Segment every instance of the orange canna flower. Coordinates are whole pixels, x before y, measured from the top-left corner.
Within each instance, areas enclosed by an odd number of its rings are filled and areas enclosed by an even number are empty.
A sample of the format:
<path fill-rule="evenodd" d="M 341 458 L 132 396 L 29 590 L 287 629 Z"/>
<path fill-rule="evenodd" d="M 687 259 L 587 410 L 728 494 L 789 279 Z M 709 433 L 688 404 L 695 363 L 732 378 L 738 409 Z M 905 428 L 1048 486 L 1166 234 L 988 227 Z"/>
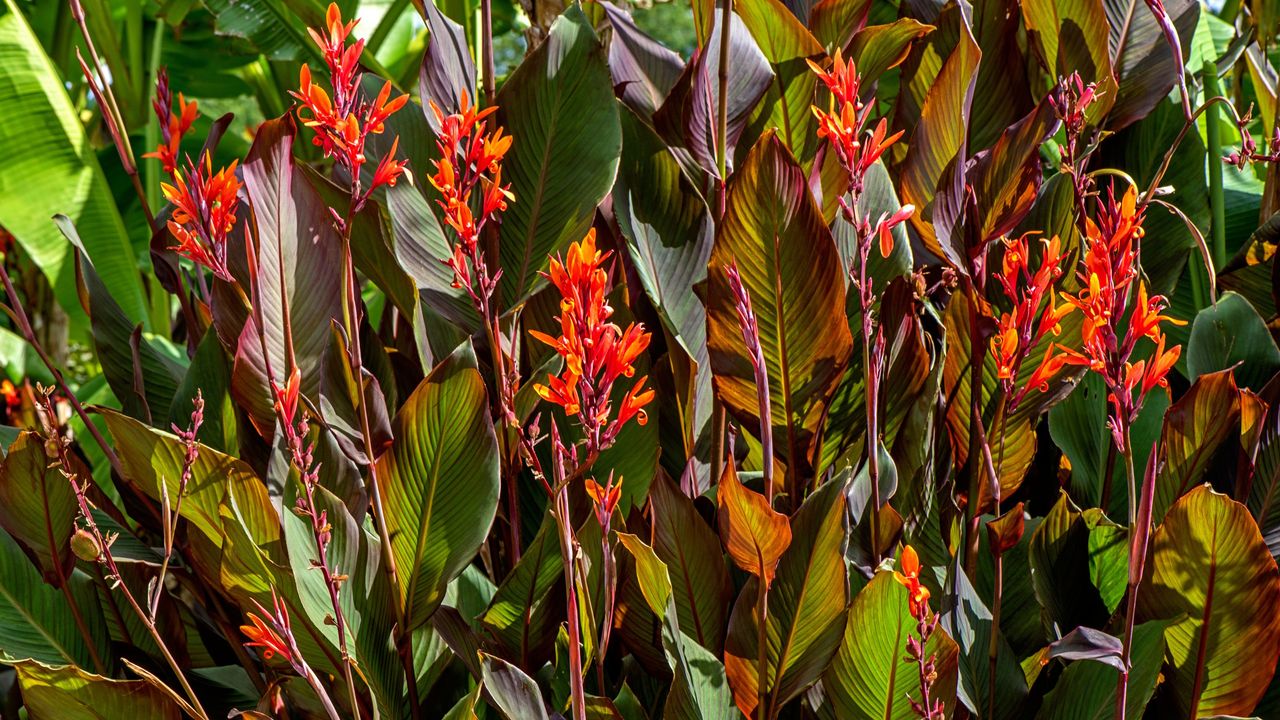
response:
<path fill-rule="evenodd" d="M 592 450 L 599 450 L 611 444 L 623 426 L 632 419 L 643 425 L 647 419 L 643 408 L 654 399 L 653 390 L 645 389 L 646 377 L 641 377 L 625 394 L 614 417 L 611 397 L 614 383 L 620 378 L 632 378 L 635 373 L 635 362 L 649 346 L 650 334 L 633 322 L 625 330 L 608 321 L 614 312 L 607 301 L 608 277 L 601 265 L 610 254 L 597 249 L 595 232 L 592 228 L 581 241 L 572 244 L 563 257 L 552 258 L 544 275 L 561 294 L 560 334 L 555 336 L 531 330 L 532 337 L 553 348 L 566 362 L 562 377 L 550 376 L 547 385 L 535 385 L 535 389 L 543 399 L 562 406 L 567 414 L 577 415 Z"/>
<path fill-rule="evenodd" d="M 1017 378 L 1022 364 L 1048 334 L 1060 334 L 1060 323 L 1076 307 L 1071 303 L 1055 303 L 1053 284 L 1063 275 L 1061 245 L 1058 237 L 1043 240 L 1039 263 L 1033 272 L 1031 265 L 1029 239 L 1031 232 L 1014 239 L 1006 239 L 1000 269 L 995 276 L 1005 296 L 1013 305 L 1013 310 L 1001 314 L 996 335 L 991 344 L 991 352 L 997 363 L 997 378 L 1010 397 L 1013 408 L 1032 390 L 1047 391 L 1049 381 L 1069 363 L 1054 354 L 1055 345 L 1051 344 L 1029 382 L 1022 388 L 1017 387 Z"/>
<path fill-rule="evenodd" d="M 919 581 L 919 574 L 921 567 L 918 555 L 912 546 L 908 545 L 903 548 L 901 559 L 901 572 L 894 570 L 894 579 L 908 589 L 908 599 L 910 612 L 913 617 L 919 618 L 929 615 L 929 607 L 930 591 Z"/>
<path fill-rule="evenodd" d="M 181 92 L 178 96 L 178 114 L 173 112 L 173 103 L 166 68 L 160 68 L 157 74 L 156 87 L 156 96 L 153 100 L 152 106 L 160 125 L 161 139 L 155 151 L 143 154 L 143 158 L 153 158 L 161 161 L 164 172 L 171 176 L 175 173 L 178 165 L 178 154 L 182 138 L 190 129 L 198 114 L 197 103 L 193 101 L 188 103 Z"/>
<path fill-rule="evenodd" d="M 232 278 L 226 264 L 226 240 L 237 222 L 238 195 L 241 185 L 235 174 L 236 161 L 216 173 L 212 172 L 211 157 L 207 151 L 201 164 L 188 166 L 173 176 L 174 184 L 161 183 L 162 194 L 175 207 L 167 227 L 178 242 L 173 248 L 178 254 L 212 271 L 218 277 L 229 282 Z"/>
<path fill-rule="evenodd" d="M 592 478 L 588 478 L 585 482 L 586 493 L 591 497 L 598 522 L 602 528 L 607 529 L 620 500 L 623 479 L 619 478 L 615 483 L 611 478 L 608 485 L 603 487 Z"/>
<path fill-rule="evenodd" d="M 263 660 L 269 660 L 278 654 L 287 661 L 291 661 L 293 656 L 289 645 L 285 642 L 271 625 L 267 623 L 255 613 L 251 612 L 247 614 L 251 624 L 239 626 L 242 633 L 250 640 L 244 643 L 245 647 L 261 647 Z"/>
<path fill-rule="evenodd" d="M 408 95 L 390 98 L 391 86 L 387 81 L 372 101 L 367 100 L 360 88 L 362 74 L 359 70 L 359 60 L 364 50 L 364 41 L 358 39 L 347 45 L 358 18 L 344 23 L 338 5 L 331 3 L 327 8 L 324 30 L 308 28 L 308 32 L 322 52 L 329 76 L 332 95 L 313 81 L 310 67 L 306 63 L 300 68 L 298 90 L 289 92 L 300 104 L 296 113 L 303 125 L 315 131 L 314 144 L 321 148 L 325 156 L 334 159 L 352 179 L 352 211 L 359 211 L 377 187 L 394 185 L 398 178 L 407 174 L 407 161 L 394 159 L 398 148 L 398 137 L 380 161 L 367 188 L 361 186 L 361 168 L 368 160 L 366 144 L 369 136 L 384 133 L 386 120 L 408 103 Z"/>
<path fill-rule="evenodd" d="M 1166 338 L 1161 328 L 1165 322 L 1182 323 L 1162 313 L 1169 306 L 1165 296 L 1149 295 L 1146 285 L 1138 277 L 1137 263 L 1140 241 L 1144 238 L 1143 212 L 1138 206 L 1137 190 L 1131 187 L 1117 200 L 1113 193 L 1106 199 L 1099 199 L 1097 218 L 1085 218 L 1086 249 L 1079 274 L 1083 289 L 1075 295 L 1064 294 L 1062 298 L 1084 314 L 1081 357 L 1093 371 L 1102 375 L 1108 387 L 1112 429 L 1117 446 L 1123 446 L 1123 428 L 1135 418 L 1148 392 L 1158 386 L 1168 387 L 1166 377 L 1182 352 L 1179 346 L 1166 350 Z M 1134 358 L 1139 341 L 1144 339 L 1155 341 L 1155 351 L 1146 357 Z"/>

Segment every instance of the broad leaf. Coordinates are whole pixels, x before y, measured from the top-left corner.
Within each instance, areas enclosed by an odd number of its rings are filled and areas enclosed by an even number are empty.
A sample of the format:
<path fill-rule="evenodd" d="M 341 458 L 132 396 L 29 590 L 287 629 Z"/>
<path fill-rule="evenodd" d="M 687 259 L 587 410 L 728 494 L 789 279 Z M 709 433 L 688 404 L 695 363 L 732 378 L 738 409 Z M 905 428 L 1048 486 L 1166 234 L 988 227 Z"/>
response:
<path fill-rule="evenodd" d="M 262 315 L 264 341 L 251 318 L 238 337 L 232 387 L 235 398 L 247 408 L 256 425 L 268 435 L 275 422 L 267 374 L 267 362 L 276 382 L 283 384 L 287 371 L 285 332 L 290 329 L 297 368 L 301 370 L 303 394 L 313 398 L 319 387 L 325 353 L 331 339 L 331 325 L 342 318 L 341 244 L 327 207 L 293 160 L 292 150 L 297 130 L 291 115 L 265 123 L 259 128 L 244 166 L 245 190 L 253 208 L 256 230 L 259 303 Z"/>
<path fill-rule="evenodd" d="M 1109 720 L 1116 716 L 1116 696 L 1119 672 L 1103 663 L 1078 660 L 1069 664 L 1045 699 L 1037 716 L 1038 720 Z M 1151 621 L 1135 627 L 1131 652 L 1131 669 L 1128 684 L 1125 717 L 1140 717 L 1160 680 L 1160 670 L 1163 660 L 1165 622 Z"/>
<path fill-rule="evenodd" d="M 1107 120 L 1108 129 L 1118 130 L 1146 116 L 1174 87 L 1183 70 L 1174 60 L 1174 55 L 1149 5 L 1137 0 L 1102 0 L 1110 29 L 1109 45 L 1113 68 L 1118 82 L 1118 90 Z M 1200 4 L 1191 0 L 1174 0 L 1162 4 L 1172 21 L 1180 40 L 1182 55 L 1185 59 L 1200 11 Z"/>
<path fill-rule="evenodd" d="M 1181 714 L 1191 717 L 1250 714 L 1270 682 L 1280 655 L 1280 616 L 1260 610 L 1280 605 L 1280 573 L 1246 507 L 1202 485 L 1177 501 L 1153 536 L 1149 572 L 1139 592 L 1139 618 L 1172 620 L 1165 632 L 1165 674 Z"/>
<path fill-rule="evenodd" d="M 480 653 L 484 685 L 501 715 L 509 720 L 544 720 L 548 717 L 537 685 L 532 679 L 517 667 L 493 655 Z"/>
<path fill-rule="evenodd" d="M 678 54 L 662 45 L 637 27 L 631 15 L 609 1 L 600 4 L 609 20 L 613 35 L 609 47 L 609 66 L 614 86 L 622 88 L 620 98 L 635 114 L 645 118 L 652 117 L 680 76 L 685 63 Z"/>
<path fill-rule="evenodd" d="M 1195 318 L 1186 350 L 1187 368 L 1191 381 L 1206 373 L 1235 368 L 1235 379 L 1241 387 L 1258 390 L 1280 369 L 1280 351 L 1261 317 L 1245 298 L 1233 292 L 1222 294 L 1216 304 L 1201 311 Z"/>
<path fill-rule="evenodd" d="M 52 666 L 29 660 L 14 664 L 23 704 L 29 718 L 56 718 L 68 720 L 128 720 L 132 718 L 144 718 L 160 720 L 176 720 L 184 716 L 183 709 L 172 697 L 145 680 L 118 680 L 92 674 L 74 666 Z"/>
<path fill-rule="evenodd" d="M 823 676 L 823 686 L 838 718 L 903 720 L 918 717 L 907 699 L 922 700 L 918 664 L 908 656 L 907 643 L 909 637 L 918 638 L 915 621 L 908 609 L 908 591 L 886 571 L 880 571 L 858 594 L 849 610 L 849 618 L 840 648 Z M 931 686 L 932 698 L 943 700 L 945 716 L 951 716 L 954 711 L 958 648 L 941 627 L 936 627 L 924 649 L 925 657 L 935 657 L 937 678 Z"/>
<path fill-rule="evenodd" d="M 848 580 L 844 557 L 847 507 L 843 484 L 829 481 L 805 501 L 793 520 L 794 539 L 782 557 L 773 584 L 769 589 L 766 629 L 766 701 L 770 710 L 780 708 L 818 680 L 841 643 L 847 618 Z M 759 703 L 757 594 L 762 584 L 754 577 L 747 582 L 737 600 L 730 619 L 725 652 L 725 667 L 737 707 L 750 718 Z"/>
<path fill-rule="evenodd" d="M 659 472 L 650 490 L 650 500 L 653 517 L 653 549 L 673 573 L 673 590 L 676 613 L 681 631 L 710 651 L 718 652 L 723 648 L 724 632 L 732 590 L 729 575 L 716 533 L 703 519 L 689 498 L 682 493 L 665 473 Z"/>
<path fill-rule="evenodd" d="M 400 584 L 399 592 L 409 630 L 424 624 L 442 600 L 447 585 L 471 560 L 486 537 L 496 513 L 499 489 L 499 465 L 496 440 L 488 411 L 485 387 L 469 348 L 464 348 L 435 367 L 403 404 L 392 423 L 395 441 L 376 463 L 375 472 L 381 491 Z"/>
<path fill-rule="evenodd" d="M 529 54 L 503 85 L 496 102 L 500 108 L 496 121 L 516 139 L 502 166 L 516 199 L 503 216 L 499 244 L 500 250 L 502 307 L 509 310 L 524 301 L 544 282 L 538 274 L 548 258 L 582 237 L 594 219 L 595 207 L 609 192 L 615 177 L 622 142 L 617 109 L 603 49 L 581 9 L 575 4 L 556 20 L 546 40 Z"/>
<path fill-rule="evenodd" d="M 816 122 L 810 107 L 814 100 L 818 78 L 805 61 L 823 55 L 823 48 L 804 25 L 787 8 L 780 0 L 739 0 L 734 7 L 773 69 L 773 81 L 757 111 L 758 116 L 752 124 L 756 133 L 772 128 L 795 157 L 807 166 L 816 153 L 819 141 L 816 132 Z"/>
<path fill-rule="evenodd" d="M 739 480 L 735 466 L 731 462 L 726 464 L 717 492 L 719 528 L 721 540 L 730 557 L 738 567 L 759 579 L 767 586 L 772 584 L 779 560 L 792 542 L 792 532 L 787 517 L 771 508 L 765 496 L 744 487 Z"/>
<path fill-rule="evenodd" d="M 6 0 L 0 23 L 0 66 L 4 67 L 5 82 L 0 90 L 0 111 L 7 119 L 0 133 L 0 150 L 7 159 L 0 173 L 0 225 L 13 235 L 24 252 L 47 277 L 63 310 L 74 317 L 83 317 L 77 299 L 73 249 L 67 244 L 49 218 L 56 214 L 68 215 L 87 239 L 85 249 L 130 324 L 147 322 L 146 301 L 133 250 L 95 150 L 59 75 L 15 1 Z"/>
<path fill-rule="evenodd" d="M 830 233 L 808 189 L 803 171 L 775 135 L 770 133 L 761 138 L 729 185 L 726 216 L 718 231 L 709 264 L 707 287 L 708 345 L 717 394 L 729 411 L 750 428 L 760 422 L 754 375 L 738 325 L 736 302 L 723 267 L 736 261 L 757 318 L 770 388 L 775 443 L 781 456 L 799 473 L 808 465 L 823 410 L 851 354 L 852 339 L 844 316 L 843 272 Z"/>
<path fill-rule="evenodd" d="M 36 565 L 46 583 L 58 588 L 68 578 L 75 565 L 70 543 L 79 509 L 71 483 L 63 474 L 60 465 L 51 465 L 43 440 L 33 432 L 25 431 L 11 445 L 0 469 L 0 525 L 23 549 Z M 87 468 L 73 460 L 77 482 L 90 483 L 92 478 Z"/>
<path fill-rule="evenodd" d="M 5 629 L 0 635 L 0 655 L 18 659 L 29 658 L 43 662 L 94 668 L 94 657 L 108 660 L 108 634 L 92 581 L 83 574 L 73 575 L 60 591 L 42 582 L 40 574 L 13 539 L 5 531 L 0 531 L 0 626 Z M 79 630 L 82 622 L 86 631 Z"/>
<path fill-rule="evenodd" d="M 1097 122 L 1114 103 L 1115 97 L 1111 55 L 1109 49 L 1110 28 L 1102 0 L 1027 0 L 1022 4 L 1023 18 L 1033 45 L 1051 77 L 1063 77 L 1077 71 L 1085 83 L 1094 82 L 1101 92 L 1089 110 L 1088 120 Z"/>
<path fill-rule="evenodd" d="M 1201 376 L 1186 394 L 1170 407 L 1166 415 L 1160 443 L 1164 463 L 1156 480 L 1152 521 L 1158 523 L 1175 501 L 1198 484 L 1211 465 L 1215 454 L 1230 438 L 1240 436 L 1240 396 L 1231 369 Z"/>

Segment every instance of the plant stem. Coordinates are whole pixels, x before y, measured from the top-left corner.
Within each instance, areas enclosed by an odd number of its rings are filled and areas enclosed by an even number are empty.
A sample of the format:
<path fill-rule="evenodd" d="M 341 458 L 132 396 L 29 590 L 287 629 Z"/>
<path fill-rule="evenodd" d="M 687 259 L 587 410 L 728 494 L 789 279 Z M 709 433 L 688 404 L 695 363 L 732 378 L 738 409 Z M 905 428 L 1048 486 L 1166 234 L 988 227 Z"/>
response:
<path fill-rule="evenodd" d="M 583 670 L 581 654 L 580 615 L 576 584 L 576 571 L 577 545 L 572 529 L 572 522 L 568 497 L 568 484 L 562 482 L 556 493 L 556 516 L 558 521 L 561 549 L 564 557 L 566 592 L 567 628 L 569 637 L 569 652 L 571 700 L 575 720 L 586 720 L 585 695 L 583 684 Z"/>
<path fill-rule="evenodd" d="M 877 411 L 879 378 L 878 367 L 873 367 L 873 354 L 871 350 L 872 336 L 871 326 L 873 322 L 871 308 L 863 307 L 863 359 L 866 406 L 866 447 L 870 488 L 871 527 L 870 532 L 873 565 L 878 565 L 881 560 L 879 534 L 879 514 L 881 503 L 879 483 L 880 470 L 878 453 L 879 445 L 878 415 Z"/>
<path fill-rule="evenodd" d="M 370 497 L 376 516 L 382 563 L 389 580 L 392 594 L 397 593 L 400 585 L 380 487 L 377 478 L 377 465 L 374 457 L 368 411 L 364 393 L 358 310 L 358 291 L 350 240 L 350 226 L 353 218 L 357 192 L 353 187 L 351 207 L 341 231 L 341 247 L 344 265 L 344 328 L 348 337 L 349 362 L 357 383 L 356 409 L 359 417 L 363 447 L 368 463 Z M 408 628 L 403 605 L 398 597 L 392 597 L 392 604 L 395 610 L 397 629 L 396 645 L 405 675 L 411 715 L 416 720 L 421 714 L 413 662 L 412 637 Z"/>
<path fill-rule="evenodd" d="M 1137 530 L 1138 506 L 1139 502 L 1135 496 L 1135 476 L 1132 444 L 1128 422 L 1122 432 L 1124 444 L 1123 453 L 1129 490 L 1129 517 L 1130 561 L 1131 569 L 1127 591 L 1128 601 L 1126 612 L 1122 654 L 1122 667 L 1117 690 L 1116 711 L 1116 720 L 1124 720 L 1127 704 L 1127 695 L 1133 630 L 1136 612 L 1138 585 L 1141 579 L 1141 569 L 1136 573 L 1132 571 L 1133 563 L 1143 561 L 1136 557 L 1139 553 L 1145 558 L 1145 541 L 1141 543 L 1144 547 L 1138 548 Z"/>
<path fill-rule="evenodd" d="M 1226 259 L 1225 204 L 1223 186 L 1223 168 L 1220 120 L 1221 110 L 1217 104 L 1207 105 L 1205 114 L 1209 192 L 1209 196 L 1212 212 L 1212 233 L 1214 266 L 1220 268 L 1225 265 Z M 1202 76 L 1205 95 L 1209 97 L 1221 96 L 1221 89 L 1214 60 L 1206 59 L 1203 66 Z"/>
<path fill-rule="evenodd" d="M 718 175 L 722 186 L 727 182 L 727 115 L 730 36 L 732 23 L 732 0 L 722 0 L 722 11 L 720 29 L 721 33 L 720 38 L 718 76 L 718 95 L 716 147 Z"/>
<path fill-rule="evenodd" d="M 480 8 L 481 12 L 481 47 L 482 81 L 486 107 L 493 106 L 495 98 L 495 68 L 493 48 L 492 11 L 492 0 L 481 0 Z"/>
<path fill-rule="evenodd" d="M 757 616 L 758 630 L 757 637 L 758 649 L 757 666 L 758 720 L 767 720 L 770 716 L 768 712 L 769 698 L 766 689 L 766 683 L 768 675 L 767 660 L 767 633 L 768 599 L 769 586 L 762 576 L 758 581 Z"/>

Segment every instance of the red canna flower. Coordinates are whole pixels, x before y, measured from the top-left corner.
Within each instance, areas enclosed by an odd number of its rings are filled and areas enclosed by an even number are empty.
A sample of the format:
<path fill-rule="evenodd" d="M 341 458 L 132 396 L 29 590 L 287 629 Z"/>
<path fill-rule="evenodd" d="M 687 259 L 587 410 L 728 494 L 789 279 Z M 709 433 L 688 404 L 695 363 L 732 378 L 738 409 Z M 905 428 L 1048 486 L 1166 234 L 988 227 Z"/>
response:
<path fill-rule="evenodd" d="M 827 110 L 812 105 L 811 109 L 819 123 L 818 136 L 829 140 L 846 171 L 850 174 L 855 195 L 860 192 L 865 174 L 890 146 L 902 137 L 903 130 L 889 135 L 887 121 L 882 117 L 868 138 L 858 141 L 869 118 L 872 105 L 860 99 L 861 79 L 853 62 L 845 62 L 838 49 L 832 59 L 832 70 L 826 71 L 812 60 L 806 61 L 831 93 Z"/>
<path fill-rule="evenodd" d="M 562 406 L 567 414 L 576 415 L 587 437 L 589 451 L 599 451 L 612 444 L 621 428 L 633 418 L 642 425 L 648 420 L 643 409 L 654 397 L 653 391 L 644 388 L 647 377 L 642 377 L 626 392 L 615 418 L 610 398 L 614 382 L 622 377 L 631 378 L 635 373 L 634 363 L 649 345 L 651 335 L 634 322 L 624 330 L 609 321 L 613 311 L 607 301 L 609 286 L 607 274 L 601 265 L 609 253 L 597 250 L 594 227 L 582 240 L 572 244 L 564 258 L 553 258 L 544 277 L 548 278 L 561 294 L 560 336 L 554 336 L 538 331 L 529 332 L 534 338 L 552 347 L 565 360 L 565 368 L 559 377 L 551 375 L 546 385 L 535 384 L 535 391 L 545 400 Z"/>
<path fill-rule="evenodd" d="M 894 579 L 907 588 L 909 607 L 912 617 L 919 618 L 929 615 L 928 602 L 930 598 L 930 591 L 919 581 L 919 574 L 921 567 L 917 552 L 909 544 L 903 548 L 901 560 L 901 572 L 894 570 Z"/>
<path fill-rule="evenodd" d="M 173 184 L 161 183 L 163 196 L 175 206 L 167 227 L 179 243 L 173 249 L 180 255 L 210 270 L 219 278 L 229 281 L 233 279 L 227 267 L 227 237 L 234 228 L 237 218 L 238 195 L 241 185 L 235 174 L 236 162 L 213 173 L 210 154 L 206 152 L 202 163 L 197 165 L 189 162 L 186 167 L 173 176 Z"/>
<path fill-rule="evenodd" d="M 362 95 L 360 88 L 362 74 L 359 70 L 359 60 L 364 50 L 364 40 L 346 44 L 359 19 L 344 23 L 338 6 L 332 2 L 327 9 L 324 31 L 308 28 L 310 35 L 322 52 L 329 75 L 332 96 L 313 81 L 310 67 L 304 63 L 299 72 L 299 90 L 289 92 L 301 105 L 297 111 L 300 122 L 315 131 L 314 144 L 321 148 L 325 156 L 334 159 L 352 179 L 352 213 L 363 207 L 374 190 L 384 185 L 391 186 L 403 175 L 408 175 L 407 160 L 395 160 L 398 137 L 381 160 L 366 189 L 361 186 L 361 169 L 367 161 L 366 143 L 369 136 L 384 133 L 386 120 L 408 102 L 407 94 L 391 99 L 391 83 L 386 82 L 372 102 Z"/>

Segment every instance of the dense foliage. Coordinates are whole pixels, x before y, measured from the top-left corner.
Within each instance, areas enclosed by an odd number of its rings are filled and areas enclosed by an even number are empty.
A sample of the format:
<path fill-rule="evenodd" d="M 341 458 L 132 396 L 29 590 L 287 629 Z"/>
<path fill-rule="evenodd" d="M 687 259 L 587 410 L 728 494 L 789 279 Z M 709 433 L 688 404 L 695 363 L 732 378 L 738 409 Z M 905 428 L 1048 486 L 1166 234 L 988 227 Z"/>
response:
<path fill-rule="evenodd" d="M 317 717 L 326 718 L 1145 718 L 1280 715 L 1280 351 L 1275 340 L 1280 299 L 1279 5 L 1269 0 L 1211 8 L 1189 0 L 692 0 L 691 6 L 511 0 L 318 3 L 314 0 L 5 0 L 0 17 L 0 229 L 4 310 L 0 499 L 0 715 L 19 718 Z"/>

